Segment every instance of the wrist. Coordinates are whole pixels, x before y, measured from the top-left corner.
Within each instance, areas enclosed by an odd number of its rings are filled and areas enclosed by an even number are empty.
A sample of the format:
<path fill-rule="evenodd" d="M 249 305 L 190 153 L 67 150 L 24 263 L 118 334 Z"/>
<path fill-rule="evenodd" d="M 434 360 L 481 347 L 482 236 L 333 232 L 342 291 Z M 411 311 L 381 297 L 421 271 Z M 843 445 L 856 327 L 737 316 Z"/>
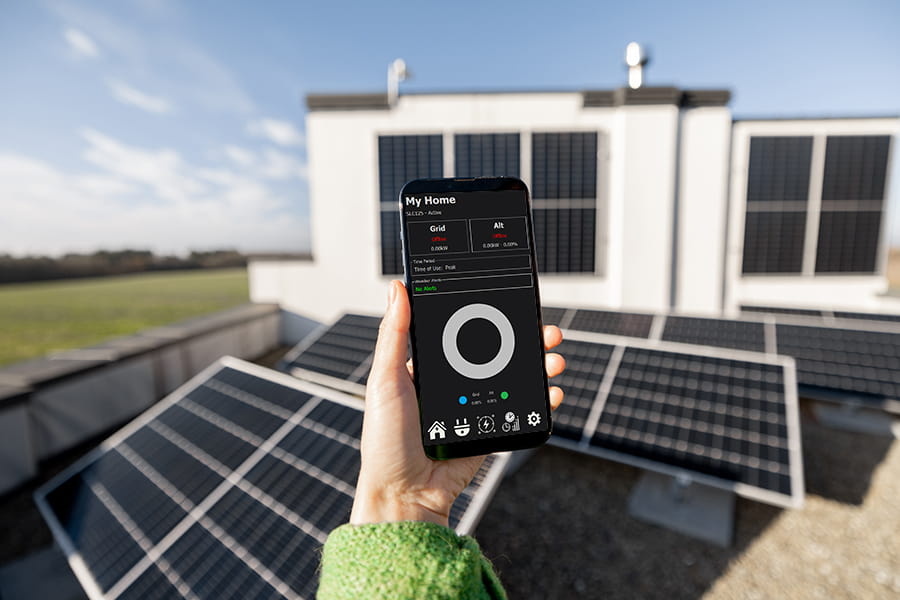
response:
<path fill-rule="evenodd" d="M 358 485 L 350 518 L 350 524 L 355 525 L 390 522 L 411 521 L 431 522 L 448 527 L 449 507 L 445 510 L 428 506 L 413 499 L 382 489 L 371 490 L 363 486 Z"/>

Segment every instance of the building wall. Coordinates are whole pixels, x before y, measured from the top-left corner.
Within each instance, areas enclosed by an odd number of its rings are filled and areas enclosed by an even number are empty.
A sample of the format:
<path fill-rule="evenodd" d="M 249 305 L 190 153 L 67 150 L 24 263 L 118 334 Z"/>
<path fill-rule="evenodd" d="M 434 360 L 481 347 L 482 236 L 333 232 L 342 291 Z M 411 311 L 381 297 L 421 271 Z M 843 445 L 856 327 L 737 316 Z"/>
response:
<path fill-rule="evenodd" d="M 752 135 L 818 135 L 871 132 L 897 134 L 898 119 L 848 119 L 733 122 L 726 106 L 680 108 L 674 103 L 585 107 L 583 93 L 567 93 L 402 95 L 392 109 L 312 110 L 307 115 L 313 260 L 309 261 L 256 259 L 250 265 L 251 298 L 257 302 L 278 302 L 286 310 L 327 322 L 348 311 L 380 313 L 389 276 L 382 275 L 378 158 L 378 135 L 443 134 L 444 176 L 454 175 L 454 133 L 520 133 L 520 177 L 531 186 L 531 133 L 540 132 L 598 131 L 596 268 L 594 273 L 544 273 L 540 281 L 542 300 L 547 305 L 589 306 L 697 313 L 736 312 L 741 304 L 778 305 L 835 305 L 848 308 L 873 308 L 888 301 L 875 297 L 886 290 L 885 263 L 887 252 L 885 218 L 877 272 L 869 275 L 745 275 L 741 272 L 749 142 Z"/>
<path fill-rule="evenodd" d="M 728 171 L 732 120 L 730 112 L 725 106 L 682 110 L 680 144 L 680 174 L 678 192 L 677 248 L 675 256 L 675 271 L 676 275 L 674 308 L 683 312 L 717 314 L 722 310 L 724 292 L 725 236 L 728 202 Z"/>

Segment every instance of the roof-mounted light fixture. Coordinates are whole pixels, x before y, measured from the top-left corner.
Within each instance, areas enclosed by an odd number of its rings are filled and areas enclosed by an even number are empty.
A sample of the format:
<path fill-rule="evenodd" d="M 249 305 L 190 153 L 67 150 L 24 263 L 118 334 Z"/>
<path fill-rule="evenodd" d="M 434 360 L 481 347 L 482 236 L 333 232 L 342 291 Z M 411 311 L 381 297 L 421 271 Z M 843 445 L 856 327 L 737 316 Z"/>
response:
<path fill-rule="evenodd" d="M 399 94 L 399 82 L 407 80 L 411 77 L 411 73 L 408 69 L 404 60 L 398 57 L 389 65 L 387 73 L 388 101 L 389 106 L 393 106 L 396 102 Z"/>
<path fill-rule="evenodd" d="M 643 83 L 643 68 L 649 61 L 649 57 L 642 46 L 636 42 L 631 42 L 626 46 L 625 60 L 628 70 L 628 84 L 630 88 L 637 89 L 641 87 Z"/>

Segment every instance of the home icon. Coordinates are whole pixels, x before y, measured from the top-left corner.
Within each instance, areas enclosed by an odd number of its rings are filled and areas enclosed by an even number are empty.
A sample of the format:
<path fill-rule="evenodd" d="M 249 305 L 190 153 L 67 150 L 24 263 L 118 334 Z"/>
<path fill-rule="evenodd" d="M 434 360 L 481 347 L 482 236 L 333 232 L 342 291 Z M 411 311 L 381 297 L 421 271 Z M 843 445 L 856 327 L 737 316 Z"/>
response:
<path fill-rule="evenodd" d="M 435 421 L 432 425 L 428 430 L 429 438 L 430 440 L 441 439 L 445 439 L 446 435 L 446 427 L 443 421 Z"/>

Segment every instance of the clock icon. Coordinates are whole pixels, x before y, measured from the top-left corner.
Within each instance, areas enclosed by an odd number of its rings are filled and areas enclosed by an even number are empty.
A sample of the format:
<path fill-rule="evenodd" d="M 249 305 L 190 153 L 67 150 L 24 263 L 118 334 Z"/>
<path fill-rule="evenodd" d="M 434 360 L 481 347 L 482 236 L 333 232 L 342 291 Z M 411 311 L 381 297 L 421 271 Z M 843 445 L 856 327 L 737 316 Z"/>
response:
<path fill-rule="evenodd" d="M 488 433 L 492 433 L 495 429 L 495 425 L 493 415 L 489 416 L 482 416 L 478 418 L 477 423 L 479 433 L 485 434 Z"/>

